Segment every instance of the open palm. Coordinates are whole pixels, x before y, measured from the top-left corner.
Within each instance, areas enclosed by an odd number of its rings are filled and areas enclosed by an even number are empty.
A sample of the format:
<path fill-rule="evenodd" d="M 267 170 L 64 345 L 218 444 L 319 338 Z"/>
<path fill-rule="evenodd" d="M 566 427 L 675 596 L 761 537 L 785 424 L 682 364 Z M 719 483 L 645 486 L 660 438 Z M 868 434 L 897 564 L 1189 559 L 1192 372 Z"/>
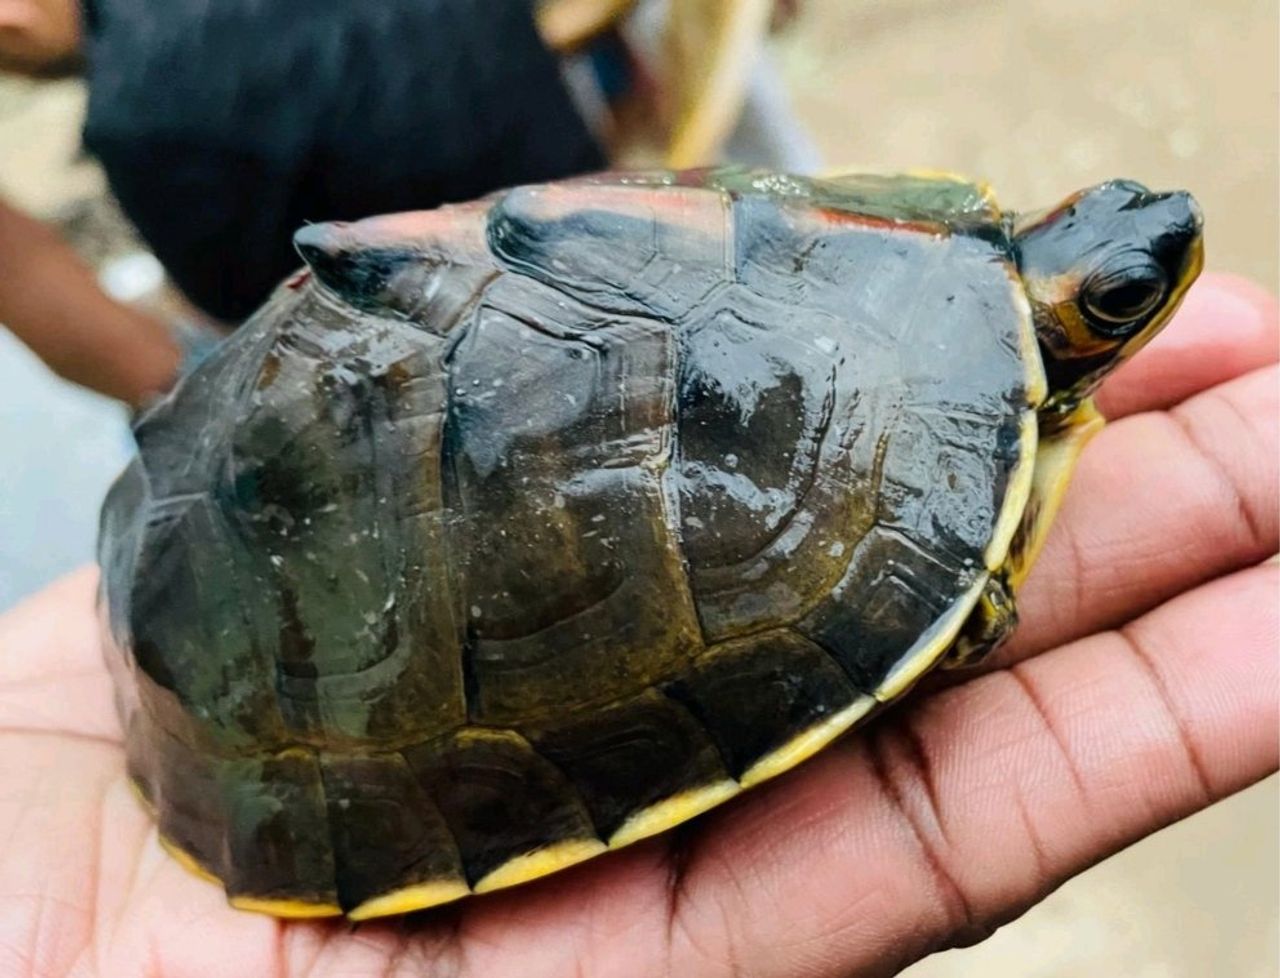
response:
<path fill-rule="evenodd" d="M 1156 344 L 1110 380 L 1101 401 L 1112 423 L 1087 451 L 1051 540 L 1021 600 L 1024 624 L 1013 644 L 982 672 L 933 678 L 903 706 L 792 772 L 679 830 L 530 885 L 411 917 L 354 927 L 342 921 L 282 922 L 229 909 L 220 889 L 188 874 L 160 850 L 154 827 L 129 788 L 93 611 L 95 571 L 79 571 L 0 618 L 0 975 L 47 976 L 250 978 L 352 976 L 746 976 L 758 978 L 885 975 L 940 947 L 979 940 L 1079 871 L 1129 843 L 1268 774 L 1277 764 L 1277 564 L 1264 561 L 1278 550 L 1277 326 L 1274 303 L 1243 282 L 1208 277 Z"/>

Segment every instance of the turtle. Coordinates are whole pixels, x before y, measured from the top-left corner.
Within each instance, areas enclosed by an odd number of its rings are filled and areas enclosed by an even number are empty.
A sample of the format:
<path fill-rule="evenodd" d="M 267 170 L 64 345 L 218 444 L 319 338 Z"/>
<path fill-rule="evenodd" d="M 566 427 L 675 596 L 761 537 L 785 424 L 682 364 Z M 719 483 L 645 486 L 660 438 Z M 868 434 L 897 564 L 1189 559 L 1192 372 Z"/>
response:
<path fill-rule="evenodd" d="M 392 916 L 523 883 L 667 830 L 793 768 L 900 697 L 934 666 L 975 662 L 1015 627 L 1017 598 L 1085 441 L 1102 423 L 1092 392 L 1166 323 L 1203 264 L 1202 217 L 1192 196 L 1117 179 L 1078 193 L 1046 212 L 1006 214 L 986 186 L 945 174 L 799 176 L 732 168 L 602 175 L 514 189 L 442 209 L 302 227 L 294 241 L 305 263 L 238 332 L 135 423 L 138 453 L 106 496 L 99 545 L 104 643 L 125 735 L 128 772 L 174 858 L 224 887 L 233 906 L 283 917 Z"/>

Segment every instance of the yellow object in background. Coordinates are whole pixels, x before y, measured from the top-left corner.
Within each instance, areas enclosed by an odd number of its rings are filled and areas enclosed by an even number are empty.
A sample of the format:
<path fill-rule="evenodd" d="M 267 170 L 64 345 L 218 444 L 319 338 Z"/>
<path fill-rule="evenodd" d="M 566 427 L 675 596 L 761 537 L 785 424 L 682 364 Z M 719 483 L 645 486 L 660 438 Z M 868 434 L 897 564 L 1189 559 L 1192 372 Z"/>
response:
<path fill-rule="evenodd" d="M 666 165 L 676 169 L 704 165 L 717 160 L 741 111 L 747 81 L 768 32 L 774 9 L 774 0 L 671 0 L 664 44 L 674 106 L 674 125 L 666 155 Z"/>
<path fill-rule="evenodd" d="M 548 45 L 566 57 L 582 51 L 612 31 L 631 35 L 636 42 L 636 54 L 650 77 L 634 88 L 616 112 L 609 140 L 612 158 L 623 163 L 660 163 L 674 169 L 710 165 L 721 161 L 746 100 L 752 74 L 771 28 L 788 20 L 794 12 L 794 3 L 762 0 L 541 0 L 536 12 L 538 27 Z"/>

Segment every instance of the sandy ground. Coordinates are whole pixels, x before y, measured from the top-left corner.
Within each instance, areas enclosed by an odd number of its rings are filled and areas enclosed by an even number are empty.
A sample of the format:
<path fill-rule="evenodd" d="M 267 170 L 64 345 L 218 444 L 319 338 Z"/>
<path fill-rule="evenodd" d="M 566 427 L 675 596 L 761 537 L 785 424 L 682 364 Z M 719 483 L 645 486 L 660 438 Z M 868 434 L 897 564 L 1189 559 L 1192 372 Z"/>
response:
<path fill-rule="evenodd" d="M 1196 193 L 1206 211 L 1209 266 L 1241 272 L 1277 287 L 1277 4 L 1272 0 L 1232 0 L 1211 4 L 1190 0 L 1009 0 L 807 0 L 808 16 L 780 47 L 800 115 L 809 124 L 830 162 L 884 168 L 923 166 L 954 170 L 991 181 L 1008 207 L 1039 208 L 1082 186 L 1117 176 L 1133 177 L 1159 188 L 1183 187 Z"/>
<path fill-rule="evenodd" d="M 927 165 L 989 179 L 1012 208 L 1040 207 L 1089 182 L 1131 176 L 1155 186 L 1191 188 L 1205 205 L 1210 266 L 1250 275 L 1275 289 L 1280 282 L 1277 254 L 1278 11 L 1274 0 L 1231 0 L 1210 5 L 1192 0 L 1076 0 L 1068 5 L 1047 0 L 807 0 L 807 16 L 776 48 L 798 108 L 831 165 L 881 169 Z M 1278 783 L 1273 779 L 1115 857 L 1080 877 L 981 946 L 937 955 L 905 972 L 911 978 L 1064 978 L 1096 973 L 1143 978 L 1275 978 L 1280 947 Z M 9 464 L 0 468 L 0 607 L 90 555 L 97 499 L 126 453 L 121 416 L 101 400 L 68 389 L 39 370 L 0 330 L 0 438 Z M 120 225 L 101 199 L 101 178 L 91 165 L 73 162 L 82 96 L 75 85 L 31 86 L 0 80 L 0 192 L 63 224 L 94 259 L 120 243 Z"/>

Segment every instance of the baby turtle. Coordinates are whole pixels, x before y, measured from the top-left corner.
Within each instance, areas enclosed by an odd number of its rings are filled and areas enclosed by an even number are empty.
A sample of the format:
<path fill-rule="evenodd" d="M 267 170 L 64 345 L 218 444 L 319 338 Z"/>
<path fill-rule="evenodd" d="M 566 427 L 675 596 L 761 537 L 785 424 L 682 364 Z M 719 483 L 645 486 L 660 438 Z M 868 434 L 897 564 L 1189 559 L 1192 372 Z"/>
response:
<path fill-rule="evenodd" d="M 985 188 L 939 174 L 803 179 L 742 169 L 600 177 L 511 190 L 472 204 L 300 230 L 296 244 L 309 266 L 136 426 L 140 453 L 108 495 L 102 529 L 103 605 L 132 779 L 155 812 L 164 844 L 188 866 L 224 884 L 234 906 L 287 917 L 393 915 L 524 882 L 670 828 L 797 764 L 901 694 L 938 662 L 965 662 L 1001 641 L 1015 622 L 1014 597 L 1044 537 L 1082 444 L 1102 422 L 1089 398 L 1105 374 L 1145 344 L 1170 316 L 1202 265 L 1201 218 L 1192 197 L 1117 180 L 1077 194 L 1043 214 L 1003 214 Z"/>

